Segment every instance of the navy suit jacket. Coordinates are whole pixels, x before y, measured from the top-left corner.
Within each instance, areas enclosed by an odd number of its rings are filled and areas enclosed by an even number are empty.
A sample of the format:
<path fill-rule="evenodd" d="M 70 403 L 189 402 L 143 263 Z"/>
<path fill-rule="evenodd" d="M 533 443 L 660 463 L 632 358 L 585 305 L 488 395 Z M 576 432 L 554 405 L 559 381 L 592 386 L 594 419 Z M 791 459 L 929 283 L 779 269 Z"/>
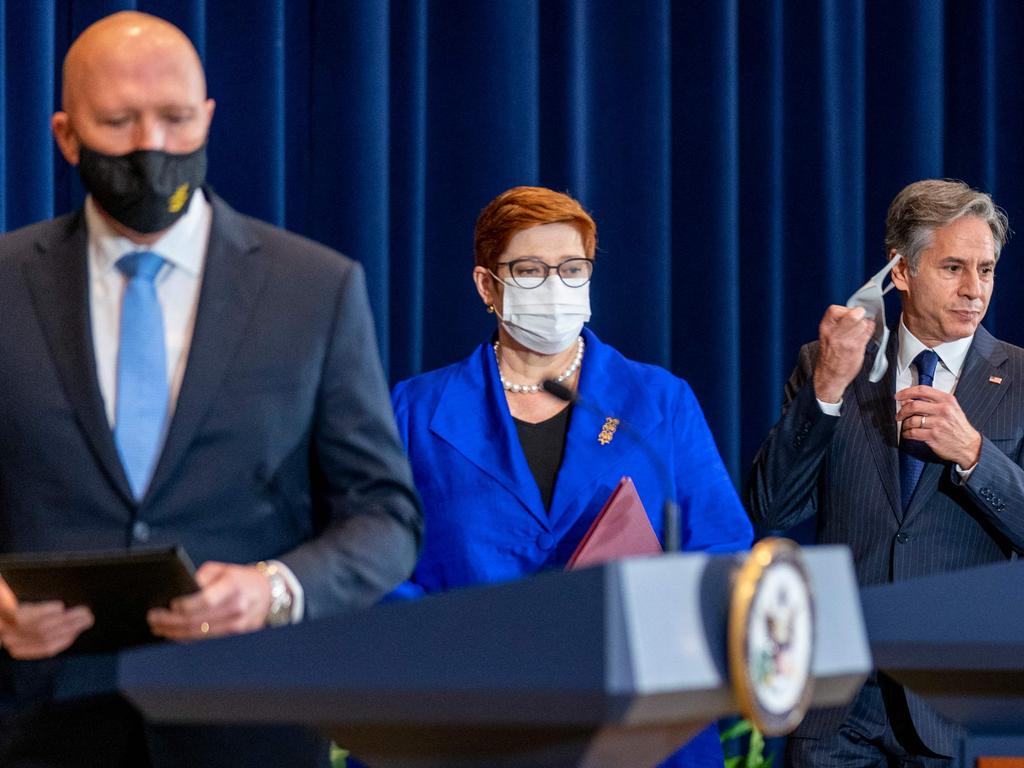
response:
<path fill-rule="evenodd" d="M 827 416 L 818 406 L 813 389 L 812 375 L 818 342 L 804 346 L 786 387 L 783 414 L 756 456 L 749 488 L 748 507 L 754 521 L 771 529 L 786 529 L 816 514 L 818 543 L 842 543 L 851 546 L 860 585 L 872 585 L 1005 560 L 1024 550 L 1024 476 L 1022 446 L 1024 435 L 1024 350 L 998 340 L 979 325 L 954 394 L 969 422 L 984 435 L 980 459 L 967 483 L 961 485 L 952 464 L 936 459 L 927 463 L 906 512 L 902 511 L 895 400 L 896 332 L 891 333 L 888 374 L 877 384 L 867 380 L 867 365 L 847 389 L 840 417 Z M 923 744 L 940 754 L 953 755 L 958 731 L 908 692 L 909 712 Z M 797 735 L 821 736 L 837 729 L 846 710 L 810 714 Z"/>
<path fill-rule="evenodd" d="M 213 208 L 212 228 L 186 372 L 161 456 L 145 498 L 134 501 L 113 442 L 96 375 L 88 302 L 86 230 L 82 211 L 24 228 L 0 238 L 0 552 L 134 548 L 182 544 L 197 564 L 209 560 L 247 563 L 277 557 L 293 571 L 305 590 L 305 616 L 314 618 L 370 604 L 412 572 L 421 534 L 421 512 L 407 461 L 396 430 L 378 354 L 361 267 L 332 250 L 240 214 L 208 192 Z M 9 703 L 43 684 L 36 676 L 60 677 L 61 660 L 17 664 L 0 652 L 0 703 Z"/>

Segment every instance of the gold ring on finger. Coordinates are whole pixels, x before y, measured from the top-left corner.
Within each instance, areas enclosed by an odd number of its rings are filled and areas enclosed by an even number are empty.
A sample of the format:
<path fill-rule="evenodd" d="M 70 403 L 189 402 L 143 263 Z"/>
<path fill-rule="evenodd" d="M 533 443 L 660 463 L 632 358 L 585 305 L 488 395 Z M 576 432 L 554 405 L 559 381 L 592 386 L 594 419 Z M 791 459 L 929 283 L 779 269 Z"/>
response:
<path fill-rule="evenodd" d="M 925 424 L 926 417 L 927 416 L 923 415 L 921 417 L 920 428 L 924 428 Z"/>
<path fill-rule="evenodd" d="M 210 629 L 210 626 L 208 622 L 204 621 L 201 624 L 199 628 L 201 633 L 205 635 L 209 633 Z"/>

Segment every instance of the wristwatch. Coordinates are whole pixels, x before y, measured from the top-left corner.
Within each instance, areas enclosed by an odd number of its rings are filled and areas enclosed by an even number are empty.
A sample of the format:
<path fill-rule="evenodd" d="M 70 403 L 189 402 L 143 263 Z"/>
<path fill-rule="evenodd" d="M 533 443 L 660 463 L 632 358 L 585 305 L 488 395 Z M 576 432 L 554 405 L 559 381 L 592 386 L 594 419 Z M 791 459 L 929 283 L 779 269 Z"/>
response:
<path fill-rule="evenodd" d="M 293 600 L 292 595 L 278 565 L 272 562 L 261 561 L 256 564 L 258 568 L 269 581 L 271 600 L 266 619 L 267 627 L 280 627 L 291 623 L 291 612 Z"/>

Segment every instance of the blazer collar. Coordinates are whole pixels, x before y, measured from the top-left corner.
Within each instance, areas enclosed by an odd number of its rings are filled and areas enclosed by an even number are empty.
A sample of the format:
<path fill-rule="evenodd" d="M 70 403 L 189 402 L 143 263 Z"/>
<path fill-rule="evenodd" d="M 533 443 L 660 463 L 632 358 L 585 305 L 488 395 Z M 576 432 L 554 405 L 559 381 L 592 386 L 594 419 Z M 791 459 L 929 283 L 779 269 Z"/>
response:
<path fill-rule="evenodd" d="M 153 497 L 172 476 L 174 469 L 183 457 L 216 395 L 254 312 L 267 273 L 267 262 L 262 256 L 260 240 L 245 218 L 236 212 L 220 198 L 206 188 L 213 210 L 211 230 L 193 334 L 184 377 L 164 447 L 146 497 Z"/>
<path fill-rule="evenodd" d="M 196 320 L 185 375 L 165 444 L 144 502 L 152 498 L 173 474 L 173 470 L 184 454 L 215 395 L 252 314 L 267 269 L 259 257 L 260 241 L 244 218 L 207 189 L 207 196 L 213 207 L 213 219 Z M 27 282 L 59 376 L 79 424 L 106 476 L 128 504 L 135 503 L 119 458 L 105 412 L 97 378 L 88 299 L 87 235 L 82 211 L 56 220 L 36 241 L 37 255 L 24 261 Z"/>
<path fill-rule="evenodd" d="M 535 481 L 526 462 L 507 404 L 490 343 L 481 345 L 470 357 L 458 364 L 446 384 L 430 423 L 430 430 L 514 495 L 545 530 L 565 532 L 588 505 L 586 488 L 609 471 L 644 440 L 661 419 L 639 374 L 614 350 L 601 342 L 591 331 L 584 329 L 585 351 L 579 382 L 580 400 L 576 403 L 570 421 L 563 461 L 557 478 L 550 510 L 545 510 Z M 619 419 L 607 443 L 598 441 L 608 419 Z"/>
<path fill-rule="evenodd" d="M 891 333 L 886 352 L 888 363 L 887 372 L 877 384 L 869 381 L 867 372 L 870 367 L 868 363 L 853 382 L 854 406 L 859 410 L 873 458 L 892 511 L 898 522 L 902 521 L 903 513 L 899 482 L 898 434 L 895 419 L 895 410 L 894 392 L 896 376 L 898 342 L 896 333 Z M 867 360 L 873 359 L 877 347 L 867 349 Z"/>
<path fill-rule="evenodd" d="M 964 364 L 964 368 L 956 390 L 956 397 L 966 417 L 977 430 L 983 431 L 992 412 L 1012 385 L 1012 379 L 1006 367 L 1008 356 L 1004 346 L 983 327 L 979 325 L 975 334 L 975 338 Z"/>
<path fill-rule="evenodd" d="M 44 228 L 36 244 L 36 253 L 24 261 L 24 269 L 34 305 L 59 377 L 76 419 L 102 470 L 126 502 L 132 503 L 132 494 L 117 452 L 107 419 L 97 376 L 90 318 L 87 255 L 87 234 L 82 211 L 56 219 L 51 226 Z"/>
<path fill-rule="evenodd" d="M 548 515 L 543 506 L 539 490 L 526 462 L 504 394 L 491 342 L 479 345 L 472 355 L 456 365 L 452 375 L 446 383 L 430 423 L 431 432 L 448 443 L 483 472 L 491 477 L 517 498 L 545 529 L 549 529 Z"/>
<path fill-rule="evenodd" d="M 567 530 L 589 506 L 591 494 L 587 492 L 598 478 L 619 476 L 625 473 L 625 460 L 635 452 L 645 452 L 651 433 L 661 425 L 665 415 L 655 405 L 656 394 L 641 372 L 647 367 L 628 362 L 615 349 L 604 344 L 592 332 L 584 331 L 587 346 L 579 382 L 579 398 L 572 414 L 564 459 L 554 491 L 550 513 L 553 524 L 561 531 Z M 665 457 L 644 456 L 646 462 L 660 460 Z"/>

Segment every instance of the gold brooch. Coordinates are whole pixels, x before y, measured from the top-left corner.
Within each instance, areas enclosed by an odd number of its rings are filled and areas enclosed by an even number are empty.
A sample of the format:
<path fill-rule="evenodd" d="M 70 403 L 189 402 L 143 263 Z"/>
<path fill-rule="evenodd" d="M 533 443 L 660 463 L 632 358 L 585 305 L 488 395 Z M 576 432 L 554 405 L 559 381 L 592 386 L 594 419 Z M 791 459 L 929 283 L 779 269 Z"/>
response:
<path fill-rule="evenodd" d="M 620 420 L 612 417 L 607 417 L 597 439 L 600 444 L 605 445 L 611 442 Z"/>

